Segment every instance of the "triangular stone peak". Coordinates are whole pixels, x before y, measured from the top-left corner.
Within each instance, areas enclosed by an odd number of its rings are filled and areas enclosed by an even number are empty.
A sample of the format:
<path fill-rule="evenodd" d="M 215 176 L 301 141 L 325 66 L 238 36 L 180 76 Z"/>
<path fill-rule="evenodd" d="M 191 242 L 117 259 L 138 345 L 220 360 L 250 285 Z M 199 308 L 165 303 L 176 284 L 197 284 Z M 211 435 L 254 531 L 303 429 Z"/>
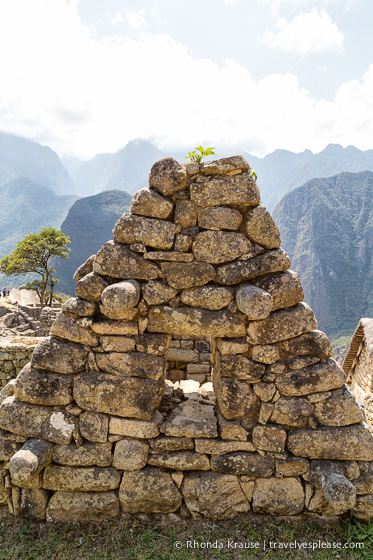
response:
<path fill-rule="evenodd" d="M 31 363 L 24 367 L 14 384 L 14 394 L 3 401 L 0 412 L 3 487 L 1 497 L 14 514 L 55 521 L 98 520 L 117 516 L 120 512 L 162 514 L 183 510 L 196 518 L 223 519 L 250 512 L 283 515 L 335 516 L 347 513 L 366 519 L 373 516 L 373 436 L 364 423 L 362 410 L 346 387 L 344 372 L 332 358 L 332 348 L 325 334 L 319 331 L 313 312 L 303 301 L 303 291 L 297 274 L 289 270 L 289 257 L 280 247 L 280 235 L 268 211 L 260 203 L 260 193 L 247 162 L 240 155 L 200 165 L 193 163 L 181 165 L 170 157 L 157 162 L 150 172 L 149 187 L 134 194 L 130 213 L 122 216 L 115 225 L 113 238 L 83 264 L 75 274 L 77 297 L 67 301 L 51 330 L 51 336 L 36 346 Z M 214 387 L 166 381 L 167 355 L 172 335 L 211 339 Z"/>

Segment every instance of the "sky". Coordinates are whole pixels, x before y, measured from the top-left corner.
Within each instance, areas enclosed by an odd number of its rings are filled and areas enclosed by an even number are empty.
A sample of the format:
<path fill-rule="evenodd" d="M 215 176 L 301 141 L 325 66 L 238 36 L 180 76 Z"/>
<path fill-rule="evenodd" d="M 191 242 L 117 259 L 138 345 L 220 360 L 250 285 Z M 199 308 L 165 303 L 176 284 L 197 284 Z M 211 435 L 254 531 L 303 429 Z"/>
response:
<path fill-rule="evenodd" d="M 316 153 L 331 143 L 354 145 L 363 150 L 373 148 L 373 0 L 135 0 L 0 0 L 0 131 L 19 135 L 49 146 L 61 155 L 88 159 L 98 153 L 116 151 L 135 138 L 148 139 L 163 150 L 190 150 L 199 145 L 216 147 L 220 154 L 246 151 L 260 157 L 279 148 L 299 152 L 309 148 Z"/>

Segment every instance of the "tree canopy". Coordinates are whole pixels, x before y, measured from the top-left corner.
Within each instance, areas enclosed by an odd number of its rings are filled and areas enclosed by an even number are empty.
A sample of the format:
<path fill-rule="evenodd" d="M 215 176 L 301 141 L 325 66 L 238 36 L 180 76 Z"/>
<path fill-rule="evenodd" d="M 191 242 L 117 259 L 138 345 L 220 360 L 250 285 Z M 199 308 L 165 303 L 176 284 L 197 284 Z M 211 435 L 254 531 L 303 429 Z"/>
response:
<path fill-rule="evenodd" d="M 29 273 L 35 273 L 39 275 L 41 279 L 29 283 L 28 287 L 36 290 L 39 296 L 42 309 L 46 303 L 46 296 L 53 297 L 53 290 L 55 285 L 58 280 L 53 277 L 54 270 L 51 265 L 52 259 L 56 257 L 65 258 L 69 259 L 69 250 L 68 245 L 70 241 L 69 237 L 54 228 L 51 227 L 42 229 L 38 234 L 31 233 L 18 243 L 16 249 L 9 255 L 3 257 L 0 262 L 0 269 L 6 276 L 17 275 L 25 275 Z"/>

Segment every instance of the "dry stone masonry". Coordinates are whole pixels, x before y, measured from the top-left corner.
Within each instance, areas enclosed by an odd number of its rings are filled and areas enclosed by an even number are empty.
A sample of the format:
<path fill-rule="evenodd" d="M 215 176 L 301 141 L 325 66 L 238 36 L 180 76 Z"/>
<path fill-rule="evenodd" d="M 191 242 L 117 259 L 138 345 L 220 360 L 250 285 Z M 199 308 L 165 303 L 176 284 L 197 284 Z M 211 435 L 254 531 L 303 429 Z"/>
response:
<path fill-rule="evenodd" d="M 51 521 L 93 521 L 115 517 L 121 513 L 169 514 L 173 512 L 196 518 L 225 519 L 250 512 L 279 515 L 339 516 L 345 513 L 364 519 L 373 517 L 373 435 L 364 424 L 361 409 L 345 385 L 345 373 L 332 358 L 332 348 L 325 334 L 319 331 L 313 312 L 303 300 L 303 291 L 297 274 L 289 270 L 291 260 L 280 247 L 280 235 L 269 213 L 260 203 L 260 192 L 246 161 L 239 156 L 199 165 L 195 163 L 181 165 L 169 157 L 156 163 L 150 173 L 149 186 L 134 195 L 130 213 L 122 216 L 115 225 L 113 238 L 75 272 L 76 296 L 64 304 L 51 329 L 51 336 L 40 342 L 15 381 L 12 394 L 0 406 L 1 498 L 15 515 Z M 166 358 L 177 361 L 176 349 L 194 352 L 198 350 L 185 342 L 207 340 L 211 358 L 213 383 L 199 384 L 197 380 L 166 381 Z"/>

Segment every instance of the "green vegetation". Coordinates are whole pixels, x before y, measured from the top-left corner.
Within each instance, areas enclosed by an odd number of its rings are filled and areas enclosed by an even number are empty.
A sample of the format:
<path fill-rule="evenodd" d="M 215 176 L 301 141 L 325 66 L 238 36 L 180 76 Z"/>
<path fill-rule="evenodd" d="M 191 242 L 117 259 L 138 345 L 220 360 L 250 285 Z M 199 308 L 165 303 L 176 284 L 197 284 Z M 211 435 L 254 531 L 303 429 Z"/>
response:
<path fill-rule="evenodd" d="M 201 146 L 200 147 L 196 147 L 194 151 L 190 152 L 188 152 L 188 156 L 185 157 L 185 159 L 190 159 L 191 162 L 195 162 L 199 164 L 201 162 L 202 158 L 211 155 L 215 155 L 215 152 L 212 151 L 216 148 L 213 147 L 205 149 Z M 199 153 L 196 152 L 198 151 Z"/>
<path fill-rule="evenodd" d="M 347 520 L 340 523 L 329 524 L 306 521 L 300 522 L 280 521 L 269 518 L 256 519 L 244 518 L 224 522 L 178 521 L 170 525 L 158 525 L 128 516 L 112 522 L 104 521 L 97 524 L 40 524 L 5 518 L 0 524 L 0 560 L 88 560 L 185 560 L 218 559 L 237 560 L 241 559 L 332 560 L 373 559 L 372 539 L 373 524 Z M 234 548 L 232 543 L 251 543 L 252 548 Z M 300 548 L 301 543 L 307 543 L 307 548 Z M 331 547 L 338 542 L 342 548 Z M 202 546 L 211 543 L 209 548 Z M 253 543 L 258 543 L 257 549 Z M 364 547 L 356 544 L 363 543 Z"/>
<path fill-rule="evenodd" d="M 51 266 L 51 260 L 57 257 L 68 259 L 70 250 L 68 246 L 70 239 L 60 231 L 50 227 L 51 228 L 44 228 L 40 233 L 36 234 L 31 233 L 18 243 L 16 249 L 9 255 L 3 257 L 0 262 L 0 269 L 6 276 L 23 275 L 30 273 L 34 273 L 40 276 L 40 280 L 35 280 L 27 284 L 27 289 L 35 289 L 40 299 L 41 309 L 45 306 L 48 300 L 52 302 L 55 284 L 59 281 L 52 276 L 55 271 Z"/>

